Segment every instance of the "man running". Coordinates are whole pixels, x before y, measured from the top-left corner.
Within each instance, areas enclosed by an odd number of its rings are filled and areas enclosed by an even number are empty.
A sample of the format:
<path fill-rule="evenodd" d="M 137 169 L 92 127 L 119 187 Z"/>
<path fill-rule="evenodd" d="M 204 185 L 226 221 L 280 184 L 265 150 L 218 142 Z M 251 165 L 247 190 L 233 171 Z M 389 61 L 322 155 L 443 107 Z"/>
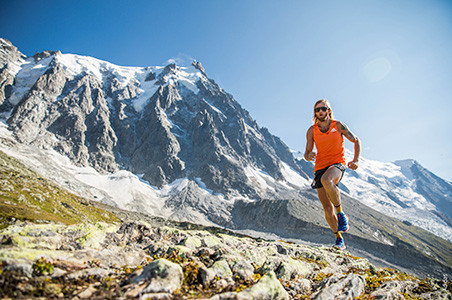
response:
<path fill-rule="evenodd" d="M 307 142 L 304 156 L 306 160 L 311 161 L 315 159 L 314 173 L 315 172 L 312 188 L 317 189 L 318 196 L 323 206 L 326 220 L 336 236 L 335 248 L 342 250 L 346 248 L 341 232 L 346 232 L 349 228 L 347 218 L 342 209 L 339 189 L 337 187 L 345 171 L 344 144 L 343 135 L 354 144 L 354 159 L 346 165 L 353 170 L 358 169 L 358 164 L 361 146 L 360 141 L 348 128 L 346 125 L 338 121 L 334 120 L 331 106 L 326 99 L 321 99 L 316 102 L 314 106 L 314 114 L 313 118 L 314 124 L 307 130 Z M 313 152 L 314 143 L 318 153 Z"/>

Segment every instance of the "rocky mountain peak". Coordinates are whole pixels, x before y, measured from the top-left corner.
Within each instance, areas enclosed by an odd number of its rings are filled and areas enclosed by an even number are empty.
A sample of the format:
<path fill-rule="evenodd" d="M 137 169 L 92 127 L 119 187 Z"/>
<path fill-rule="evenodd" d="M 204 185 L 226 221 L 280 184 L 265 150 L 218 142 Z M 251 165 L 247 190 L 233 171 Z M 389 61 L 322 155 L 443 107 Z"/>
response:
<path fill-rule="evenodd" d="M 37 52 L 31 57 L 33 58 L 37 61 L 42 60 L 40 59 L 46 58 L 57 55 L 62 54 L 60 51 L 52 51 L 46 50 L 42 52 Z"/>
<path fill-rule="evenodd" d="M 205 70 L 200 61 L 199 63 L 197 60 L 195 60 L 192 62 L 192 66 L 193 66 L 197 69 L 202 72 L 202 74 L 206 76 L 207 78 L 206 72 L 205 74 Z"/>
<path fill-rule="evenodd" d="M 9 40 L 0 38 L 0 114 L 2 110 L 3 111 L 11 110 L 12 108 L 11 104 L 5 100 L 11 96 L 16 75 L 20 69 L 20 66 L 23 62 L 26 57 L 12 44 Z"/>
<path fill-rule="evenodd" d="M 160 84 L 164 84 L 168 79 L 169 78 L 177 74 L 175 73 L 181 69 L 175 65 L 177 64 L 172 63 L 168 65 L 167 65 L 159 75 L 158 78 L 159 79 L 158 83 Z"/>
<path fill-rule="evenodd" d="M 9 40 L 4 38 L 0 38 L 0 47 L 5 48 L 15 48 L 13 49 L 17 50 L 17 47 L 13 46 L 13 45 Z"/>
<path fill-rule="evenodd" d="M 25 58 L 25 55 L 20 52 L 9 40 L 2 38 L 0 38 L 0 62 L 3 64 L 7 62 L 8 60 L 11 61 L 15 61 L 21 58 Z"/>

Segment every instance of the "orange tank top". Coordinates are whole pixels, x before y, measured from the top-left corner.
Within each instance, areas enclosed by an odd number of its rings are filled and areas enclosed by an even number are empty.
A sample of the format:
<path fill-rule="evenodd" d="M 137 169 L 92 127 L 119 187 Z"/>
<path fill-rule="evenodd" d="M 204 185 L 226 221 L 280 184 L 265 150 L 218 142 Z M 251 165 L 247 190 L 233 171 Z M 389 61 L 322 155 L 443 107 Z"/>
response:
<path fill-rule="evenodd" d="M 336 163 L 340 163 L 345 165 L 344 150 L 344 140 L 342 135 L 339 131 L 337 127 L 337 122 L 332 119 L 329 130 L 325 133 L 321 132 L 317 124 L 313 124 L 313 136 L 315 144 L 317 151 L 315 162 L 314 171 L 320 170 L 329 166 Z"/>

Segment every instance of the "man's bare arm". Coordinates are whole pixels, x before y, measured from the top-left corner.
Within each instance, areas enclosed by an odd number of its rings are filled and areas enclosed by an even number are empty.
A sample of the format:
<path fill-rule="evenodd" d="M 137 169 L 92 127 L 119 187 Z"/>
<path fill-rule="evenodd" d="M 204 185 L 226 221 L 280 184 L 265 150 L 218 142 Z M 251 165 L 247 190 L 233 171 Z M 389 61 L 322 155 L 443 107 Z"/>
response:
<path fill-rule="evenodd" d="M 315 159 L 316 153 L 312 151 L 314 147 L 313 131 L 313 127 L 311 126 L 308 130 L 306 136 L 307 140 L 305 154 L 304 152 L 304 157 L 307 161 L 311 161 Z"/>
<path fill-rule="evenodd" d="M 355 141 L 358 140 L 359 140 L 356 135 L 355 135 L 351 132 L 346 124 L 339 122 L 337 122 L 338 128 L 341 134 L 343 134 L 347 139 L 353 143 L 357 142 Z"/>
<path fill-rule="evenodd" d="M 346 125 L 340 122 L 337 122 L 338 128 L 340 133 L 344 135 L 347 139 L 354 143 L 354 156 L 353 161 L 352 161 L 348 163 L 348 167 L 354 170 L 356 170 L 358 167 L 359 158 L 361 150 L 361 143 L 358 137 L 352 133 Z"/>

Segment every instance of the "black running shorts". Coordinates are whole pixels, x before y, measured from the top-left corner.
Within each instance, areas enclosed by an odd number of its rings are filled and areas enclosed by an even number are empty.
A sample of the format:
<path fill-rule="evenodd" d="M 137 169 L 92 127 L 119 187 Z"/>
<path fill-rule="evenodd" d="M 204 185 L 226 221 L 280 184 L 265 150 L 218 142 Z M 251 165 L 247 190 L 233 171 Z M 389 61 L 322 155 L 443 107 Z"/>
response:
<path fill-rule="evenodd" d="M 311 185 L 312 188 L 315 189 L 322 188 L 323 186 L 321 182 L 321 178 L 326 171 L 327 171 L 329 167 L 333 166 L 338 168 L 342 173 L 341 177 L 339 181 L 341 180 L 346 169 L 344 165 L 340 163 L 337 163 L 322 169 L 315 171 L 314 175 L 314 179 Z"/>

